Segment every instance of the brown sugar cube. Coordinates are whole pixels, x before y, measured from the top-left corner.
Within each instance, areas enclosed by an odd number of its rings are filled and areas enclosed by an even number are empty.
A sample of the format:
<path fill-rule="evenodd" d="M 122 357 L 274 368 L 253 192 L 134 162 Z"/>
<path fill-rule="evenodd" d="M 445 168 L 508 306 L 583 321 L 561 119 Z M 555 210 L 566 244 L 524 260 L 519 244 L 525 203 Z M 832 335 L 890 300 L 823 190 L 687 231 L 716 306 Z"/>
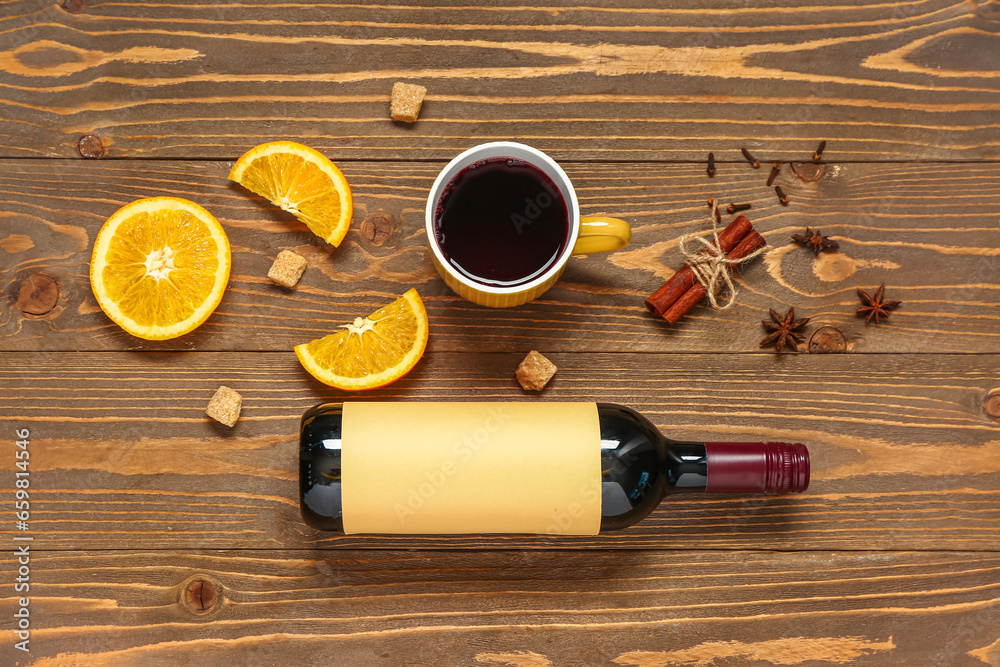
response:
<path fill-rule="evenodd" d="M 424 97 L 427 91 L 426 87 L 418 85 L 397 82 L 393 85 L 391 100 L 391 115 L 393 120 L 411 123 L 416 121 L 420 111 Z"/>
<path fill-rule="evenodd" d="M 516 378 L 524 390 L 531 391 L 541 391 L 556 373 L 558 367 L 538 352 L 532 349 L 516 369 Z"/>
<path fill-rule="evenodd" d="M 290 251 L 282 250 L 278 255 L 268 273 L 268 277 L 273 281 L 278 284 L 288 288 L 294 287 L 299 280 L 307 265 L 306 259 Z"/>
<path fill-rule="evenodd" d="M 230 427 L 234 426 L 238 419 L 241 411 L 242 398 L 240 394 L 228 387 L 224 386 L 220 386 L 210 401 L 205 413 L 213 419 Z"/>

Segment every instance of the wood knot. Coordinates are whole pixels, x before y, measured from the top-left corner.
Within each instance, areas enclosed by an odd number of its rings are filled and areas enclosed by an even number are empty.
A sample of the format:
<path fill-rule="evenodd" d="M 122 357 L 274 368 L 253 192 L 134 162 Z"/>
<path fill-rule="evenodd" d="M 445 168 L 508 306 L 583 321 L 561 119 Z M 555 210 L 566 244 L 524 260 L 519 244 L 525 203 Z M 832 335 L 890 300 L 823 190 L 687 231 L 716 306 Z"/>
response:
<path fill-rule="evenodd" d="M 363 220 L 360 226 L 360 230 L 363 236 L 374 246 L 381 246 L 390 238 L 396 229 L 396 225 L 393 216 L 380 209 Z"/>
<path fill-rule="evenodd" d="M 64 0 L 61 4 L 61 8 L 70 13 L 77 14 L 83 11 L 85 4 L 85 0 Z"/>
<path fill-rule="evenodd" d="M 845 336 L 839 328 L 831 325 L 825 325 L 813 332 L 808 341 L 808 351 L 811 353 L 840 353 L 847 351 L 847 341 Z"/>
<path fill-rule="evenodd" d="M 182 588 L 180 601 L 183 607 L 195 615 L 204 615 L 214 610 L 218 605 L 220 587 L 206 577 L 198 576 L 189 580 Z"/>
<path fill-rule="evenodd" d="M 996 421 L 1000 421 L 1000 388 L 994 388 L 988 392 L 984 404 L 984 409 L 987 414 Z"/>
<path fill-rule="evenodd" d="M 807 183 L 812 183 L 820 181 L 825 174 L 826 166 L 824 163 L 816 163 L 794 162 L 790 164 L 793 172 L 800 181 Z"/>
<path fill-rule="evenodd" d="M 18 290 L 16 302 L 17 307 L 24 313 L 28 315 L 39 316 L 47 314 L 53 310 L 59 302 L 60 290 L 58 281 L 47 274 L 39 272 L 27 276 L 21 283 Z"/>
<path fill-rule="evenodd" d="M 96 135 L 88 133 L 81 136 L 78 142 L 78 151 L 82 157 L 90 159 L 96 159 L 102 157 L 105 152 L 104 146 L 102 140 Z"/>

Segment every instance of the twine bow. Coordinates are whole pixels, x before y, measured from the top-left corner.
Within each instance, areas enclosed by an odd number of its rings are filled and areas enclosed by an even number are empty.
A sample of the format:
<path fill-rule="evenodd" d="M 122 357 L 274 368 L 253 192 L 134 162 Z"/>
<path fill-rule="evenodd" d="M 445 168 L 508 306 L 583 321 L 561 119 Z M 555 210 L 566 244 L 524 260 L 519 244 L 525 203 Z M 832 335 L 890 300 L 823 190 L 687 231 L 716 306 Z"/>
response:
<path fill-rule="evenodd" d="M 768 244 L 742 258 L 728 259 L 720 246 L 718 235 L 718 202 L 716 201 L 710 214 L 712 225 L 712 241 L 707 240 L 697 233 L 685 234 L 678 241 L 678 247 L 685 258 L 685 262 L 700 283 L 704 286 L 712 308 L 716 310 L 726 310 L 734 304 L 738 291 L 731 274 L 735 267 L 772 249 Z M 704 246 L 694 251 L 687 250 L 684 244 L 693 240 L 700 242 Z M 728 292 L 728 298 L 724 300 L 719 298 L 725 288 Z"/>

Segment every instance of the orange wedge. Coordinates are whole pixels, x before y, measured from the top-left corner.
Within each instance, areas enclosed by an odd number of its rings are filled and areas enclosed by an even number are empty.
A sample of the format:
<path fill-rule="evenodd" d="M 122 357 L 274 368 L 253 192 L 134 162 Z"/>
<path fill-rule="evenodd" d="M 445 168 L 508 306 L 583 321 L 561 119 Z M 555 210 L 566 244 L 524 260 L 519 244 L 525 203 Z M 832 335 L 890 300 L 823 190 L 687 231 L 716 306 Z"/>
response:
<path fill-rule="evenodd" d="M 103 225 L 95 241 L 90 270 L 91 286 L 99 305 L 112 320 L 132 335 L 149 340 L 162 340 L 178 337 L 195 329 L 209 317 L 221 300 L 229 278 L 231 263 L 230 245 L 223 228 L 209 212 L 193 202 L 173 197 L 154 197 L 134 201 L 115 212 Z"/>
<path fill-rule="evenodd" d="M 423 303 L 415 289 L 410 289 L 402 297 L 364 318 L 357 317 L 352 324 L 341 325 L 342 331 L 299 345 L 294 348 L 302 366 L 314 377 L 327 385 L 350 391 L 373 389 L 393 382 L 403 376 L 415 366 L 424 352 L 428 338 L 428 319 Z"/>
<path fill-rule="evenodd" d="M 317 235 L 337 247 L 348 231 L 353 213 L 353 202 L 350 187 L 340 170 L 326 156 L 311 148 L 289 140 L 259 144 L 240 157 L 231 170 L 228 178 L 270 201 L 275 205 L 291 213 Z"/>

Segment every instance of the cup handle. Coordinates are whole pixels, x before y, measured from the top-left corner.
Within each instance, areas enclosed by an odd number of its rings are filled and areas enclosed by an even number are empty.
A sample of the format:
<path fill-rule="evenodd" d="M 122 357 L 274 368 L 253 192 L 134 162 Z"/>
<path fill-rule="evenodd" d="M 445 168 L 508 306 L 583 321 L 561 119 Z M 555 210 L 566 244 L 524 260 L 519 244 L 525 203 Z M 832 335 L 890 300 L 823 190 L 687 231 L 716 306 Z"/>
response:
<path fill-rule="evenodd" d="M 604 216 L 586 216 L 580 218 L 580 231 L 575 245 L 572 254 L 577 255 L 615 251 L 628 245 L 631 238 L 631 230 L 627 222 L 616 218 Z"/>

